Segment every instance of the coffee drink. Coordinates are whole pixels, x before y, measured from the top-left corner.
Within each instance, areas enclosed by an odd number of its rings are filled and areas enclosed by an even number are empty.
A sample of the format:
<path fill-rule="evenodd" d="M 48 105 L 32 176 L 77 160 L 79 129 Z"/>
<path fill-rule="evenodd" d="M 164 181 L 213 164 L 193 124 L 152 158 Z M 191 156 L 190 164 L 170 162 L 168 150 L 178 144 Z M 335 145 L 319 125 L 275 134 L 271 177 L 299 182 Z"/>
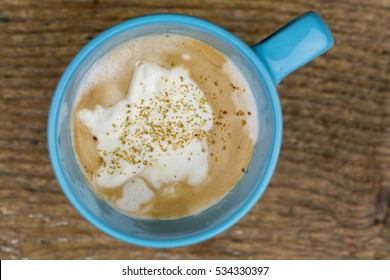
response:
<path fill-rule="evenodd" d="M 215 204 L 225 197 L 244 174 L 251 157 L 258 133 L 258 120 L 256 103 L 246 79 L 235 65 L 223 54 L 209 45 L 187 36 L 171 34 L 139 37 L 114 48 L 93 65 L 82 80 L 77 93 L 77 99 L 72 114 L 72 135 L 74 151 L 79 164 L 91 188 L 117 210 L 132 217 L 155 219 L 173 219 L 196 214 Z"/>

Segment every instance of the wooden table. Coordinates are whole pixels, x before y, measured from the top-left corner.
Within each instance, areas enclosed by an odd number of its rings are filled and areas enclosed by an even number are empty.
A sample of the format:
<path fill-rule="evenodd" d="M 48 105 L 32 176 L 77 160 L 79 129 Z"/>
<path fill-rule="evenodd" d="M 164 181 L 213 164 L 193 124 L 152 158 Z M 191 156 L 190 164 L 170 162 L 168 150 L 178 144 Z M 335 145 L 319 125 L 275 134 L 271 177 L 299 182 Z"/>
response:
<path fill-rule="evenodd" d="M 2 259 L 260 259 L 390 259 L 390 28 L 390 1 L 317 0 L 301 1 L 250 0 L 242 1 L 171 1 L 57 1 L 0 0 L 0 255 Z M 81 47 L 100 32 L 126 19 L 150 13 L 183 13 L 205 18 L 229 30 L 249 44 L 254 44 L 291 19 L 309 10 L 317 10 L 333 31 L 335 45 L 332 50 L 286 78 L 278 88 L 284 116 L 283 146 L 275 175 L 261 200 L 246 217 L 229 230 L 211 240 L 189 247 L 163 250 L 136 247 L 118 241 L 99 231 L 80 216 L 67 200 L 59 187 L 51 169 L 46 142 L 46 121 L 52 94 L 64 69 Z"/>

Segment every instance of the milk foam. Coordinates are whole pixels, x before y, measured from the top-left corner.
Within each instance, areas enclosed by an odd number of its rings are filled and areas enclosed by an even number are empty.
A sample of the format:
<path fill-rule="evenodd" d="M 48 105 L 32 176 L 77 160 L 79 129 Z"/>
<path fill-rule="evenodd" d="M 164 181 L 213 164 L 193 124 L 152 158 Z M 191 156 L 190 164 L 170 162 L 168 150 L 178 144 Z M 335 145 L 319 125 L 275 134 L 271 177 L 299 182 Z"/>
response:
<path fill-rule="evenodd" d="M 187 71 L 180 66 L 169 70 L 152 63 L 144 63 L 137 67 L 126 98 L 113 106 L 107 108 L 97 105 L 94 110 L 84 109 L 79 112 L 78 117 L 89 129 L 94 136 L 96 141 L 101 164 L 93 179 L 100 186 L 110 188 L 126 184 L 124 190 L 124 201 L 118 202 L 118 206 L 123 209 L 136 209 L 139 204 L 150 198 L 151 193 L 143 190 L 144 195 L 132 202 L 127 197 L 136 195 L 133 184 L 142 187 L 144 183 L 137 180 L 132 184 L 132 178 L 145 177 L 157 190 L 162 184 L 186 181 L 191 185 L 198 185 L 205 179 L 208 170 L 206 134 L 212 127 L 212 109 L 206 101 L 204 94 L 190 77 Z"/>
<path fill-rule="evenodd" d="M 123 190 L 123 196 L 117 202 L 117 206 L 123 210 L 133 212 L 140 210 L 142 204 L 149 201 L 153 197 L 153 193 L 147 186 L 143 180 L 139 178 L 134 178 L 136 179 L 131 180 L 124 185 Z"/>
<path fill-rule="evenodd" d="M 222 199 L 239 180 L 250 159 L 259 129 L 256 101 L 244 75 L 234 63 L 207 44 L 182 35 L 144 36 L 124 43 L 106 54 L 89 69 L 79 86 L 72 117 L 73 144 L 79 164 L 91 186 L 97 194 L 126 215 L 157 219 L 171 219 L 198 213 Z M 150 133 L 169 135 L 159 146 Z M 191 96 L 182 100 L 173 98 L 177 89 L 184 95 Z M 178 135 L 184 136 L 183 141 L 179 141 Z M 166 100 L 164 91 L 169 93 Z M 156 78 L 162 75 L 161 82 Z M 175 65 L 180 67 L 171 69 Z"/>
<path fill-rule="evenodd" d="M 230 76 L 229 77 L 233 84 L 238 87 L 239 91 L 231 96 L 237 111 L 241 111 L 245 114 L 241 117 L 245 118 L 246 122 L 245 128 L 250 138 L 255 142 L 257 142 L 259 130 L 259 124 L 258 111 L 255 98 L 247 81 L 237 67 L 229 60 L 224 63 L 223 71 Z M 247 113 L 250 112 L 250 115 Z"/>

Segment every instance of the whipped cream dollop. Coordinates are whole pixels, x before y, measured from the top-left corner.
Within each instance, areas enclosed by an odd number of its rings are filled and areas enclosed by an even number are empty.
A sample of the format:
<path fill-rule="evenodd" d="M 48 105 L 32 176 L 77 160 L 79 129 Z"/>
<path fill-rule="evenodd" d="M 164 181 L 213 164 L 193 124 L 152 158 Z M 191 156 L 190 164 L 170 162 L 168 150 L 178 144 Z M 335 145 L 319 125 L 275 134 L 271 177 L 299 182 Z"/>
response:
<path fill-rule="evenodd" d="M 94 174 L 93 180 L 100 186 L 110 188 L 126 184 L 125 194 L 134 195 L 134 188 L 131 184 L 133 178 L 146 178 L 157 190 L 163 184 L 184 181 L 191 185 L 199 185 L 207 175 L 208 167 L 208 149 L 206 137 L 213 124 L 212 110 L 206 99 L 204 94 L 195 82 L 191 79 L 187 70 L 180 66 L 170 69 L 165 69 L 154 63 L 143 63 L 137 67 L 126 98 L 107 108 L 97 105 L 94 110 L 84 109 L 77 114 L 80 120 L 88 127 L 97 143 L 100 165 L 99 169 Z M 137 186 L 143 186 L 143 195 L 132 205 L 122 199 L 120 203 L 127 209 L 135 209 L 152 195 L 139 180 L 133 180 Z"/>
<path fill-rule="evenodd" d="M 132 212 L 141 211 L 141 204 L 146 202 L 150 200 L 153 196 L 153 192 L 151 191 L 143 180 L 139 178 L 135 178 L 130 180 L 124 184 L 123 189 L 123 196 L 116 202 L 118 207 L 123 210 Z M 146 209 L 142 209 L 143 211 L 148 210 Z"/>

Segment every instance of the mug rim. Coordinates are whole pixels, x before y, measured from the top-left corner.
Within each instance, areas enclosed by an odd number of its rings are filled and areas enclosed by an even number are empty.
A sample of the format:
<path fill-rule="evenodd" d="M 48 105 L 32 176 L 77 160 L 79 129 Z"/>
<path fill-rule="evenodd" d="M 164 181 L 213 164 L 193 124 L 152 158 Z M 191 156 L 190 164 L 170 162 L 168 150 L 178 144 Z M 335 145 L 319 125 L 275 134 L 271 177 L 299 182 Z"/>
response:
<path fill-rule="evenodd" d="M 273 83 L 269 73 L 260 59 L 250 47 L 230 32 L 208 21 L 196 17 L 179 14 L 154 14 L 137 17 L 127 20 L 111 27 L 102 32 L 84 46 L 73 59 L 64 72 L 54 92 L 52 99 L 48 117 L 47 137 L 49 154 L 54 173 L 61 188 L 67 198 L 73 206 L 86 220 L 99 229 L 109 235 L 124 242 L 135 245 L 156 248 L 170 248 L 186 246 L 201 242 L 209 239 L 223 232 L 235 224 L 247 214 L 254 206 L 260 198 L 267 187 L 275 170 L 280 151 L 282 139 L 282 116 L 280 104 L 275 84 Z M 257 185 L 253 186 L 254 191 L 248 202 L 240 208 L 224 222 L 212 227 L 201 233 L 191 236 L 165 241 L 152 240 L 129 235 L 120 232 L 110 227 L 89 211 L 78 199 L 71 190 L 63 172 L 59 158 L 59 151 L 56 142 L 55 131 L 57 131 L 59 108 L 66 93 L 65 89 L 78 68 L 88 55 L 105 42 L 118 35 L 126 31 L 139 27 L 150 25 L 163 24 L 171 23 L 203 29 L 224 40 L 252 61 L 257 71 L 256 76 L 262 76 L 265 83 L 265 87 L 269 92 L 275 120 L 275 126 L 271 151 L 271 156 L 268 160 L 264 174 Z"/>

